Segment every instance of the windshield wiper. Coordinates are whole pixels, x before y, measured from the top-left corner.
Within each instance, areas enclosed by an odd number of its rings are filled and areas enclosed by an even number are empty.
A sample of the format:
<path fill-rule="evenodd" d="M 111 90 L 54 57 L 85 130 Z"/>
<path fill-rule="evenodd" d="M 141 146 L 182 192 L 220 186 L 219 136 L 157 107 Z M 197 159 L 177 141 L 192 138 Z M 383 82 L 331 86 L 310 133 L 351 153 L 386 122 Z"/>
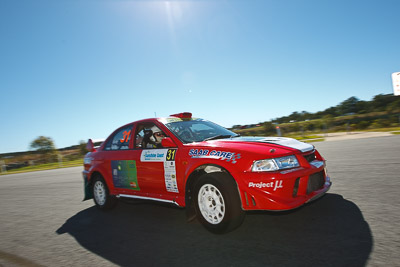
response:
<path fill-rule="evenodd" d="M 240 135 L 238 134 L 236 135 L 218 135 L 204 139 L 203 141 L 206 141 L 219 139 L 226 138 L 239 137 Z"/>

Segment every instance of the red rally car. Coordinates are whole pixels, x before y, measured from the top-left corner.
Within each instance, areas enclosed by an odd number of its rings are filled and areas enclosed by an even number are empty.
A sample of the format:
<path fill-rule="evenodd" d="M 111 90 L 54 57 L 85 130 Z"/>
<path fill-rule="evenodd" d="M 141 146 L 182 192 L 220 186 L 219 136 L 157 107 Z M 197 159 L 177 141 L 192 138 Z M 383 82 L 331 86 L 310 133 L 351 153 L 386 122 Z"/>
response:
<path fill-rule="evenodd" d="M 87 147 L 90 152 L 84 157 L 84 168 L 85 200 L 93 198 L 97 207 L 104 210 L 114 207 L 118 198 L 128 198 L 143 199 L 173 203 L 180 207 L 186 207 L 189 220 L 197 218 L 210 232 L 223 233 L 235 229 L 242 223 L 247 210 L 261 210 L 280 211 L 294 209 L 321 196 L 329 190 L 331 182 L 326 170 L 325 160 L 312 145 L 288 138 L 278 137 L 242 137 L 218 125 L 203 119 L 193 118 L 191 113 L 179 113 L 166 118 L 147 119 L 127 124 L 116 130 L 96 149 L 90 139 Z"/>

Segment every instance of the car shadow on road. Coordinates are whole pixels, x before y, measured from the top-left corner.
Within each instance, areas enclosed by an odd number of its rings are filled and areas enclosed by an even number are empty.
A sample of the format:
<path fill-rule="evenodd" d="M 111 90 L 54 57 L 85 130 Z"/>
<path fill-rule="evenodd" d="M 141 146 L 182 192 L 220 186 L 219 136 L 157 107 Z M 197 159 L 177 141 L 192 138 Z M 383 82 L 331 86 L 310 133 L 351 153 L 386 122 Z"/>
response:
<path fill-rule="evenodd" d="M 344 199 L 340 194 L 326 194 L 323 198 L 290 212 L 249 212 L 242 226 L 236 230 L 224 235 L 215 235 L 208 232 L 196 221 L 187 224 L 184 209 L 147 202 L 121 202 L 113 211 L 103 212 L 94 207 L 82 211 L 67 220 L 55 233 L 60 234 L 69 233 L 87 250 L 121 266 L 158 266 L 163 265 L 182 266 L 186 265 L 199 266 L 211 265 L 218 266 L 315 266 L 319 265 L 338 266 L 364 266 L 371 252 L 373 241 L 369 225 L 364 219 L 360 210 L 353 202 Z"/>

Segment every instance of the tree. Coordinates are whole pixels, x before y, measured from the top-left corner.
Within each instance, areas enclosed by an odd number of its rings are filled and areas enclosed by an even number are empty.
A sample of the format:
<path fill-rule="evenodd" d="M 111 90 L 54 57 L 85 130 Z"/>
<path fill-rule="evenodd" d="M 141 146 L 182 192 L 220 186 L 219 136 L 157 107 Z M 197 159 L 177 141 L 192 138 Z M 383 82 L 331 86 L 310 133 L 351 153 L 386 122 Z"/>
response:
<path fill-rule="evenodd" d="M 372 105 L 374 109 L 374 111 L 384 111 L 388 105 L 389 105 L 397 100 L 396 97 L 391 94 L 385 94 L 387 95 L 380 94 L 378 95 L 376 95 L 371 102 Z"/>
<path fill-rule="evenodd" d="M 293 112 L 289 117 L 290 121 L 297 121 L 301 120 L 301 115 L 297 112 Z"/>
<path fill-rule="evenodd" d="M 339 104 L 338 108 L 341 114 L 342 115 L 354 113 L 357 113 L 357 104 L 360 100 L 357 98 L 353 96 L 344 101 Z"/>
<path fill-rule="evenodd" d="M 42 156 L 42 160 L 45 162 L 53 162 L 57 160 L 57 151 L 53 141 L 50 137 L 40 136 L 33 140 L 30 145 L 30 148 L 37 151 Z"/>
<path fill-rule="evenodd" d="M 327 129 L 328 129 L 333 126 L 334 118 L 334 116 L 333 116 L 329 114 L 330 115 L 327 115 L 323 116 L 322 120 L 324 125 L 326 128 Z"/>
<path fill-rule="evenodd" d="M 326 115 L 332 115 L 333 117 L 337 116 L 339 112 L 337 107 L 331 107 L 321 112 L 319 112 L 319 115 L 320 117 Z"/>
<path fill-rule="evenodd" d="M 275 126 L 270 122 L 265 122 L 264 125 L 264 133 L 267 137 L 268 136 L 275 134 Z"/>
<path fill-rule="evenodd" d="M 397 100 L 391 103 L 386 107 L 386 111 L 389 113 L 398 113 L 400 110 L 400 99 L 395 99 Z"/>
<path fill-rule="evenodd" d="M 81 140 L 79 144 L 79 151 L 80 155 L 84 155 L 88 152 L 87 147 L 86 149 L 87 143 L 85 141 Z"/>

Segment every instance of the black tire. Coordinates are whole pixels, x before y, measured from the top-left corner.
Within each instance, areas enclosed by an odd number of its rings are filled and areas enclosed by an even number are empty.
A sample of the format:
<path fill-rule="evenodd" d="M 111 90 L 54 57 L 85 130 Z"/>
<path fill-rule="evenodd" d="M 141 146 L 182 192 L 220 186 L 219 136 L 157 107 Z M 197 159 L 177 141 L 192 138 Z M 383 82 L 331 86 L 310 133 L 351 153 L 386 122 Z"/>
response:
<path fill-rule="evenodd" d="M 92 187 L 93 199 L 95 204 L 99 209 L 104 210 L 109 210 L 113 208 L 114 208 L 117 203 L 117 199 L 116 197 L 109 194 L 109 190 L 106 183 L 101 175 L 96 175 L 93 180 Z"/>
<path fill-rule="evenodd" d="M 241 207 L 241 202 L 236 183 L 228 174 L 217 172 L 202 175 L 195 185 L 193 200 L 195 204 L 196 216 L 200 223 L 208 230 L 213 233 L 220 234 L 226 233 L 235 229 L 241 225 L 245 217 L 245 213 Z"/>

